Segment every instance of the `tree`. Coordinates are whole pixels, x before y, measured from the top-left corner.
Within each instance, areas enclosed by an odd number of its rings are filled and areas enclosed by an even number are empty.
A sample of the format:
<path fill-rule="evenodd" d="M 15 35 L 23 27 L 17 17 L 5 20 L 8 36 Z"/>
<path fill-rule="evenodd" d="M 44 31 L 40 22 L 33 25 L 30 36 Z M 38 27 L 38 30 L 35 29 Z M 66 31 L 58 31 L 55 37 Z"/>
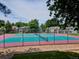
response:
<path fill-rule="evenodd" d="M 41 24 L 41 26 L 40 26 L 43 32 L 45 32 L 46 28 L 46 25 L 45 24 Z"/>
<path fill-rule="evenodd" d="M 16 24 L 14 24 L 18 27 L 22 27 L 27 25 L 26 24 L 22 22 L 16 22 Z"/>
<path fill-rule="evenodd" d="M 28 26 L 28 23 L 24 23 L 24 26 Z"/>
<path fill-rule="evenodd" d="M 78 29 L 79 27 L 79 0 L 48 0 L 47 2 L 48 10 L 50 10 L 50 15 L 51 17 L 53 10 L 55 13 L 54 14 L 56 18 L 60 18 L 63 22 L 63 19 L 65 23 L 65 27 L 69 25 L 76 26 L 77 25 Z M 76 24 L 74 23 L 78 23 Z"/>
<path fill-rule="evenodd" d="M 3 27 L 5 25 L 5 21 L 4 20 L 0 20 L 0 27 Z"/>
<path fill-rule="evenodd" d="M 57 19 L 53 18 L 54 19 L 47 20 L 46 23 L 46 27 L 58 26 L 59 25 L 59 21 Z"/>
<path fill-rule="evenodd" d="M 6 34 L 7 33 L 11 32 L 12 28 L 12 26 L 10 22 L 8 21 L 7 21 L 5 26 L 6 30 Z"/>
<path fill-rule="evenodd" d="M 8 7 L 0 2 L 0 11 L 6 16 L 12 12 L 10 11 L 12 10 L 8 9 Z"/>
<path fill-rule="evenodd" d="M 15 23 L 12 23 L 12 26 L 15 26 Z"/>
<path fill-rule="evenodd" d="M 11 14 L 11 11 L 7 6 L 0 2 L 0 12 L 2 12 L 3 13 L 5 17 L 10 14 Z M 6 32 L 8 32 L 10 28 L 6 26 L 9 26 L 7 25 L 8 23 L 5 25 L 4 23 L 3 26 L 4 24 L 6 28 L 8 31 Z M 1 26 L 2 26 L 2 22 L 1 24 Z M 1 21 L 3 22 L 5 21 Z M 8 28 L 9 28 L 9 29 L 8 30 Z"/>
<path fill-rule="evenodd" d="M 35 20 L 31 20 L 29 23 L 29 25 L 31 32 L 38 32 L 39 30 L 39 24 L 37 19 L 33 19 Z"/>

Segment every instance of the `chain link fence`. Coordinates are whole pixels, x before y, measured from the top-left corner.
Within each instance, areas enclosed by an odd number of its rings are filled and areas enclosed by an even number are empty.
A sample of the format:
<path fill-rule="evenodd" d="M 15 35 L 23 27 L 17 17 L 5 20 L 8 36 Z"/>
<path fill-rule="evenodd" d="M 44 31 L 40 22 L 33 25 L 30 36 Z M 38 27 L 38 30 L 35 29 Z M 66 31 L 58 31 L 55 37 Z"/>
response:
<path fill-rule="evenodd" d="M 4 30 L 0 30 L 0 47 L 5 47 L 3 48 L 7 47 L 20 46 L 26 46 L 33 45 L 31 46 L 36 45 L 40 45 L 53 44 L 51 45 L 58 44 L 64 44 L 75 43 L 79 43 L 79 36 L 77 36 L 71 35 L 73 34 L 68 31 L 65 31 L 63 34 L 63 31 L 60 31 L 58 32 L 55 30 L 51 32 L 52 31 L 46 31 L 44 32 L 39 29 L 29 29 L 19 28 L 21 29 L 13 30 L 10 32 L 9 33 Z"/>

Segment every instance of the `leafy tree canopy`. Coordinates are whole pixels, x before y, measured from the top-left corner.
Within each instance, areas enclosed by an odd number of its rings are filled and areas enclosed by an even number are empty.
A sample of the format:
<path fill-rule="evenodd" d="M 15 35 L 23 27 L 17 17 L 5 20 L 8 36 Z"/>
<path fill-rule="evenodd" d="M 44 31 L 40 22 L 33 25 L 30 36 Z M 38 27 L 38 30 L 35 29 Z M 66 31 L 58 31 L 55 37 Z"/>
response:
<path fill-rule="evenodd" d="M 35 20 L 32 20 L 29 22 L 29 26 L 32 32 L 38 32 L 39 26 L 38 20 L 37 19 L 33 19 Z"/>
<path fill-rule="evenodd" d="M 40 26 L 43 32 L 45 32 L 46 28 L 46 24 L 41 24 L 41 26 Z"/>
<path fill-rule="evenodd" d="M 68 26 L 69 25 L 76 26 L 76 24 L 78 28 L 79 26 L 79 0 L 48 0 L 47 2 L 48 10 L 50 10 L 50 15 L 51 17 L 53 10 L 55 13 L 54 14 L 56 18 L 62 18 L 60 19 L 65 21 L 65 25 Z"/>
<path fill-rule="evenodd" d="M 11 31 L 12 29 L 12 24 L 8 21 L 7 21 L 5 26 L 6 30 L 7 33 Z"/>
<path fill-rule="evenodd" d="M 4 20 L 0 20 L 0 27 L 1 27 L 5 25 L 5 21 Z"/>
<path fill-rule="evenodd" d="M 16 24 L 14 24 L 18 27 L 20 27 L 27 26 L 27 23 L 20 22 L 16 22 Z"/>
<path fill-rule="evenodd" d="M 53 19 L 47 20 L 46 23 L 46 27 L 58 26 L 59 25 L 59 21 L 55 18 Z"/>
<path fill-rule="evenodd" d="M 6 16 L 11 13 L 11 10 L 5 5 L 0 2 L 0 11 Z"/>

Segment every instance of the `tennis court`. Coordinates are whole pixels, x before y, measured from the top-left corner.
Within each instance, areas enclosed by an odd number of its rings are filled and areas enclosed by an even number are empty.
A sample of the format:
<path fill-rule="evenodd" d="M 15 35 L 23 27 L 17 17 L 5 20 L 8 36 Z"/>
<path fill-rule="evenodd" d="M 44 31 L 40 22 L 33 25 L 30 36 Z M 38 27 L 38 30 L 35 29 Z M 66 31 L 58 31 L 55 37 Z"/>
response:
<path fill-rule="evenodd" d="M 3 46 L 7 47 L 14 46 L 18 46 L 31 45 L 39 45 L 52 44 L 60 44 L 73 43 L 79 43 L 79 35 L 78 37 L 74 36 L 67 36 L 67 34 L 59 34 L 45 33 L 30 33 L 24 34 L 20 33 L 18 34 L 9 34 L 1 35 L 0 38 L 0 47 L 5 47 Z"/>

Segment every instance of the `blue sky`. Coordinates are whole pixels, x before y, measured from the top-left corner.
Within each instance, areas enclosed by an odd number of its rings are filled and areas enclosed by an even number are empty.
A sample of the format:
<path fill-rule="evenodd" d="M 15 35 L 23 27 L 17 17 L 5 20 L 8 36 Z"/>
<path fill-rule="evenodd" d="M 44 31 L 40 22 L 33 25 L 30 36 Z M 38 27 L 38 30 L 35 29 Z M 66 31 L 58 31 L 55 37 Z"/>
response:
<path fill-rule="evenodd" d="M 4 21 L 8 20 L 12 22 L 22 21 L 23 22 L 27 22 L 31 20 L 32 19 L 38 19 L 41 25 L 41 23 L 43 23 L 50 18 L 49 16 L 49 12 L 46 5 L 46 0 L 0 0 L 0 2 L 5 3 L 3 4 L 7 5 L 8 8 L 12 10 L 12 14 L 5 18 L 4 16 L 0 11 L 0 18 L 3 19 L 7 19 Z"/>

